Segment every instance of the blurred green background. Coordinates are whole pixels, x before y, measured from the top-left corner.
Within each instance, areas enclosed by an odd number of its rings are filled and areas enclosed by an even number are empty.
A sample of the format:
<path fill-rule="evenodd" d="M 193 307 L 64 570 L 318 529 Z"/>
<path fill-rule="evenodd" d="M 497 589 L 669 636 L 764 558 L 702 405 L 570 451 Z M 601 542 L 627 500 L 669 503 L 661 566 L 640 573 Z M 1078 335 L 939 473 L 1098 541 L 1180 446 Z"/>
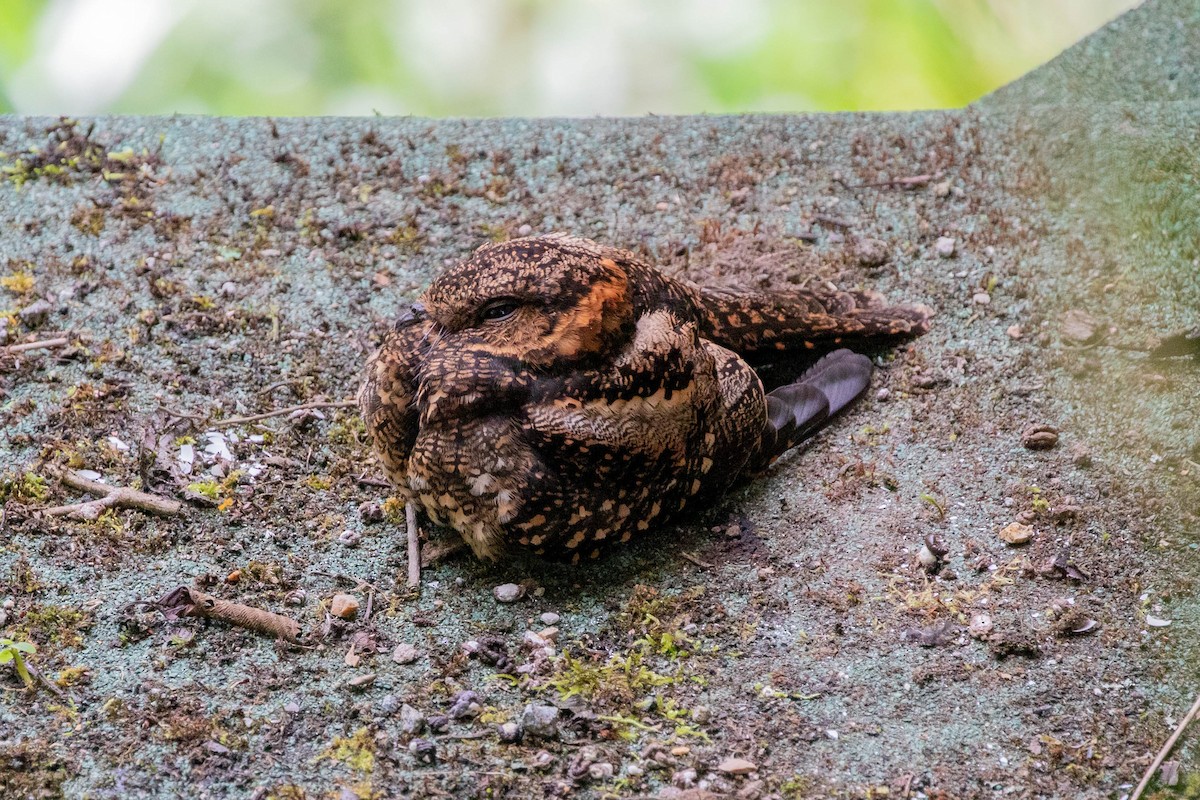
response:
<path fill-rule="evenodd" d="M 0 0 L 0 110 L 29 114 L 170 113 L 297 115 L 608 115 L 752 111 L 883 110 L 960 106 L 1028 71 L 1129 7 L 1138 0 Z"/>

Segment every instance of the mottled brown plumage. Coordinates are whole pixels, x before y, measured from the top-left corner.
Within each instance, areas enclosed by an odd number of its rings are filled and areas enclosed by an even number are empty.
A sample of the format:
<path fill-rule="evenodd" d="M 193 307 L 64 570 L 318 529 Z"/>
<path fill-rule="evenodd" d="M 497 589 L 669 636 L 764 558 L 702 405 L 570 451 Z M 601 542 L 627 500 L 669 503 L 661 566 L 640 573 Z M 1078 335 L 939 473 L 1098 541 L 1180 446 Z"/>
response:
<path fill-rule="evenodd" d="M 870 361 L 841 347 L 918 335 L 928 328 L 924 309 L 884 306 L 877 294 L 845 292 L 746 293 L 698 288 L 669 278 L 627 252 L 570 236 L 550 235 L 488 245 L 435 280 L 418 303 L 395 323 L 370 363 L 359 400 L 364 419 L 389 476 L 405 499 L 417 502 L 435 522 L 455 528 L 480 558 L 495 559 L 517 545 L 546 556 L 577 561 L 598 556 L 610 545 L 667 522 L 692 503 L 710 498 L 758 471 L 806 437 L 865 388 L 871 371 Z M 743 356 L 776 349 L 829 354 L 797 382 L 768 393 Z"/>

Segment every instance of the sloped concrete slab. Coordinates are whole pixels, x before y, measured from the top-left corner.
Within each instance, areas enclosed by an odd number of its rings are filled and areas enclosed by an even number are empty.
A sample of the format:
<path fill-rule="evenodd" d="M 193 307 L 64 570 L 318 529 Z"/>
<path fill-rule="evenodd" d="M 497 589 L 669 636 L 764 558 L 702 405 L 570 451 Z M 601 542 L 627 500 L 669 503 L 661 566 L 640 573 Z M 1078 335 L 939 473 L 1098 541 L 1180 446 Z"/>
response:
<path fill-rule="evenodd" d="M 1196 521 L 1200 504 L 1199 373 L 1193 359 L 1150 363 L 1145 352 L 1159 337 L 1198 325 L 1195 106 L 1187 102 L 1066 103 L 1065 66 L 1052 67 L 973 109 L 943 113 L 615 120 L 221 119 L 177 118 L 7 119 L 0 122 L 6 181 L 0 191 L 0 245 L 9 343 L 68 339 L 65 345 L 0 356 L 0 450 L 7 500 L 0 550 L 1 631 L 38 644 L 32 663 L 62 688 L 3 694 L 0 785 L 16 796 L 669 796 L 702 791 L 757 797 L 1115 797 L 1127 792 L 1193 698 Z M 352 409 L 333 408 L 221 426 L 232 418 L 351 396 L 376 335 L 439 269 L 486 240 L 563 229 L 635 249 L 672 273 L 698 280 L 783 288 L 813 281 L 869 286 L 939 312 L 930 334 L 880 361 L 873 394 L 808 448 L 689 524 L 658 532 L 594 569 L 570 570 L 524 561 L 489 567 L 454 558 L 427 570 L 419 594 L 404 589 L 404 548 Z M 291 649 L 223 624 L 168 619 L 143 602 L 193 583 L 220 597 L 294 616 L 322 644 Z M 37 513 L 82 498 L 47 476 L 55 463 L 186 500 L 177 518 L 120 510 L 89 522 Z M 1184 22 L 1184 39 L 1197 35 L 1185 5 L 1161 2 L 1115 23 L 1093 46 Z M 529 704 L 560 707 L 551 738 L 512 739 L 502 724 L 548 717 Z M 1037 423 L 1059 430 L 1055 447 L 1029 451 L 1021 437 Z M 341 622 L 326 613 L 336 592 L 359 598 L 359 618 Z M 1035 528 L 1028 546 L 1005 545 L 998 532 L 1019 519 Z M 917 552 L 927 540 L 948 550 L 936 575 L 922 569 Z M 512 581 L 526 590 L 517 604 L 496 604 L 491 588 Z M 954 239 L 952 257 L 938 255 L 938 238 Z"/>

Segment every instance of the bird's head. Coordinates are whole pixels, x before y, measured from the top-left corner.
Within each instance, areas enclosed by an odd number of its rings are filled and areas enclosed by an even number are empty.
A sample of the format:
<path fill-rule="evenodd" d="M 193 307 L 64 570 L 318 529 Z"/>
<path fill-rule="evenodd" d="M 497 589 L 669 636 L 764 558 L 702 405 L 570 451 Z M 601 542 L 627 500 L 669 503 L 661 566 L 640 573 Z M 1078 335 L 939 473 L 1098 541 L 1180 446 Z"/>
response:
<path fill-rule="evenodd" d="M 623 255 L 585 239 L 549 234 L 482 246 L 469 258 L 437 277 L 420 301 L 445 345 L 454 340 L 497 357 L 513 358 L 535 369 L 572 363 L 611 351 L 633 328 L 633 310 L 626 272 L 614 257 Z"/>

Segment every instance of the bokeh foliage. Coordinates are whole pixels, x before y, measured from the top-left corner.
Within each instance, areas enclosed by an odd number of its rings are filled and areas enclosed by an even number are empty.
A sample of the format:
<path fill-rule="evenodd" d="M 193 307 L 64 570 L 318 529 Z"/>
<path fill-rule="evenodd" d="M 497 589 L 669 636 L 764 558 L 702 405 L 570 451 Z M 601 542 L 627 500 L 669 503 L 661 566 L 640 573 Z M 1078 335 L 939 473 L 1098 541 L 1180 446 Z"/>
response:
<path fill-rule="evenodd" d="M 0 108 L 25 113 L 371 114 L 484 115 L 612 114 L 889 109 L 960 106 L 1024 73 L 1130 6 L 1134 0 L 456 0 L 6 0 L 0 4 Z"/>

